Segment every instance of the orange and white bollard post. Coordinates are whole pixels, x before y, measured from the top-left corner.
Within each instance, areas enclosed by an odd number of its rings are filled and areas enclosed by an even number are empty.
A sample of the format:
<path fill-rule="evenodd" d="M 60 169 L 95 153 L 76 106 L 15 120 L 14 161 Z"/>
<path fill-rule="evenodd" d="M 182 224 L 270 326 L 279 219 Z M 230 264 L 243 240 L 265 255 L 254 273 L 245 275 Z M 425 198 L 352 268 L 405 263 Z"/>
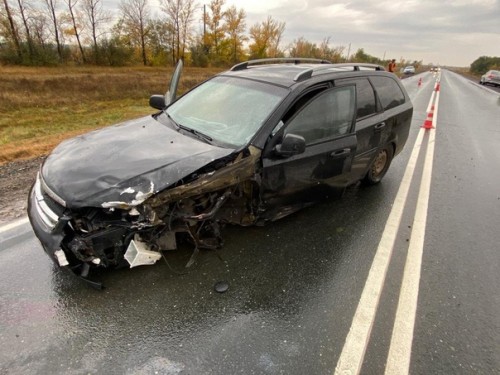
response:
<path fill-rule="evenodd" d="M 435 128 L 433 126 L 434 108 L 434 105 L 432 105 L 430 110 L 428 111 L 426 120 L 425 120 L 423 125 L 420 127 L 427 129 L 431 129 Z"/>

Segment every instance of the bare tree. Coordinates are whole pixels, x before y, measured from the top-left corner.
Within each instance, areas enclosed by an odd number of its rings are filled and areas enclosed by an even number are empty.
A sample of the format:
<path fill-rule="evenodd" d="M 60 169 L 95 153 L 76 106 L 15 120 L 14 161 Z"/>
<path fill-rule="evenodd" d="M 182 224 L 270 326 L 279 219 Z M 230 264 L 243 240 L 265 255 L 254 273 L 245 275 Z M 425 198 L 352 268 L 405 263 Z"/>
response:
<path fill-rule="evenodd" d="M 28 21 L 28 9 L 24 2 L 24 0 L 18 0 L 19 12 L 24 26 L 27 42 L 28 43 L 29 55 L 30 59 L 33 60 L 34 58 L 34 54 L 35 54 L 33 42 Z"/>
<path fill-rule="evenodd" d="M 47 48 L 46 47 L 49 32 L 47 31 L 48 27 L 48 20 L 46 15 L 42 12 L 34 13 L 30 19 L 30 30 L 32 30 L 33 36 L 35 43 L 43 49 Z"/>
<path fill-rule="evenodd" d="M 60 41 L 59 28 L 58 19 L 56 14 L 56 10 L 57 6 L 58 5 L 57 0 L 44 0 L 45 3 L 47 7 L 49 17 L 52 22 L 53 28 L 54 38 L 55 38 L 59 60 L 61 63 L 63 60 L 63 55 L 62 46 Z"/>
<path fill-rule="evenodd" d="M 150 16 L 150 12 L 148 7 L 147 0 L 122 0 L 120 7 L 125 27 L 128 31 L 131 38 L 138 40 L 140 45 L 143 64 L 147 66 L 146 43 L 146 37 L 148 33 L 147 24 Z"/>
<path fill-rule="evenodd" d="M 77 21 L 77 8 L 78 0 L 64 0 L 68 8 L 71 24 L 72 31 L 74 35 L 77 40 L 77 42 L 80 52 L 82 59 L 82 61 L 85 65 L 86 59 L 84 51 L 81 40 L 81 28 Z"/>
<path fill-rule="evenodd" d="M 180 49 L 180 4 L 178 4 L 184 0 L 164 0 L 161 7 L 167 18 L 167 22 L 171 24 L 173 28 L 173 32 L 171 37 L 172 63 L 174 66 L 179 57 Z"/>
<path fill-rule="evenodd" d="M 194 19 L 194 12 L 196 8 L 195 0 L 162 0 L 161 7 L 163 11 L 166 14 L 168 22 L 173 25 L 174 31 L 172 38 L 172 61 L 174 65 L 179 59 L 184 58 L 185 49 L 188 41 L 191 36 L 191 25 Z"/>
<path fill-rule="evenodd" d="M 103 8 L 102 0 L 83 0 L 82 4 L 81 6 L 86 18 L 86 22 L 90 31 L 93 46 L 94 54 L 94 59 L 95 63 L 99 63 L 98 40 L 101 35 L 101 28 L 105 23 L 109 21 L 110 17 L 108 13 Z"/>
<path fill-rule="evenodd" d="M 7 0 L 3 0 L 4 6 L 6 13 L 10 29 L 9 31 L 13 40 L 16 51 L 17 54 L 20 60 L 22 59 L 22 52 L 21 50 L 19 37 L 15 23 L 8 3 Z"/>

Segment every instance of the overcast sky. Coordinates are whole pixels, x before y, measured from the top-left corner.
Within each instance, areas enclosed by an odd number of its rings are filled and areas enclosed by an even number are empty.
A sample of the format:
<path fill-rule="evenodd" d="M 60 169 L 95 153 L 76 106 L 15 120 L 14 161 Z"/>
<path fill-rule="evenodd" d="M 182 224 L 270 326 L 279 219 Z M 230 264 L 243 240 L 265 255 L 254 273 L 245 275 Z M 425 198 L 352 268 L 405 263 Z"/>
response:
<path fill-rule="evenodd" d="M 245 9 L 247 16 L 247 29 L 254 24 L 262 22 L 270 15 L 275 19 L 286 23 L 282 48 L 294 40 L 302 36 L 309 41 L 319 44 L 324 38 L 330 37 L 330 47 L 345 46 L 346 54 L 350 43 L 352 53 L 362 47 L 368 54 L 381 58 L 400 58 L 450 66 L 468 66 L 480 56 L 500 56 L 500 0 L 340 0 L 336 1 L 318 0 L 226 0 L 226 7 L 233 5 Z M 199 5 L 208 4 L 210 1 L 199 0 Z"/>

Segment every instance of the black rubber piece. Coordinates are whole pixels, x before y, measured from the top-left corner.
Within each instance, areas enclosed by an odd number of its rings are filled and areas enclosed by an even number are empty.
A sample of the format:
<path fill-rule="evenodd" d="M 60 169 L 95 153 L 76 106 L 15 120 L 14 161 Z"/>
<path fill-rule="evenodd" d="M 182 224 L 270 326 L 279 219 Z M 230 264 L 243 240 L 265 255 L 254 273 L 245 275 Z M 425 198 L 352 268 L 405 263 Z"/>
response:
<path fill-rule="evenodd" d="M 229 284 L 225 281 L 218 281 L 214 286 L 214 290 L 219 293 L 223 293 L 227 291 L 229 287 Z"/>

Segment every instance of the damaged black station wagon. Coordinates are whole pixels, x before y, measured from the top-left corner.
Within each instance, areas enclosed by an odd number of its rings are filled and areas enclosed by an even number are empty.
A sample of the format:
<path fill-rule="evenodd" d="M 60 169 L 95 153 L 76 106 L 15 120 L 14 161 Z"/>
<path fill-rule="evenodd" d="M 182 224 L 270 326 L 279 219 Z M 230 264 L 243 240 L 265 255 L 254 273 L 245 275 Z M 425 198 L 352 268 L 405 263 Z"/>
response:
<path fill-rule="evenodd" d="M 61 267 L 67 267 L 85 278 L 91 268 L 117 266 L 126 260 L 131 266 L 151 264 L 161 258 L 161 251 L 175 249 L 180 240 L 190 241 L 196 249 L 213 249 L 222 246 L 221 225 L 227 223 L 247 226 L 276 220 L 360 180 L 367 184 L 376 184 L 384 177 L 394 156 L 402 150 L 407 140 L 413 109 L 410 99 L 396 76 L 376 65 L 362 64 L 337 64 L 311 59 L 267 59 L 244 62 L 204 82 L 177 99 L 175 94 L 182 66 L 178 64 L 167 95 L 152 95 L 150 105 L 160 111 L 152 115 L 99 130 L 62 142 L 44 161 L 30 194 L 28 212 L 33 229 L 49 256 Z"/>

